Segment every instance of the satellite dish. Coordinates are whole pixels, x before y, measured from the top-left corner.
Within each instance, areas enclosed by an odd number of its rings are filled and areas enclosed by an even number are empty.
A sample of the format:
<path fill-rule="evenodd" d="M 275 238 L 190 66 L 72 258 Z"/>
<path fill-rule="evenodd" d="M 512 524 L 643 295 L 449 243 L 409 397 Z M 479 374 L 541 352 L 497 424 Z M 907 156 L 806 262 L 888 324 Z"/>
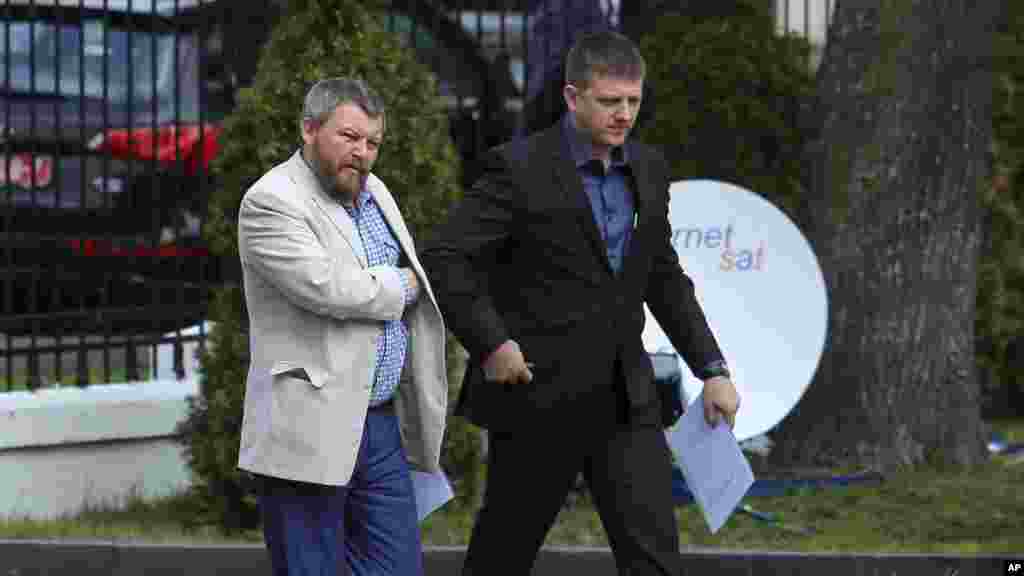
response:
<path fill-rule="evenodd" d="M 811 247 L 797 227 L 783 212 L 756 194 L 732 184 L 708 180 L 679 181 L 671 184 L 669 214 L 673 244 L 683 269 L 694 282 L 697 299 L 729 365 L 733 381 L 742 400 L 733 432 L 738 441 L 758 436 L 774 428 L 797 403 L 811 381 L 823 351 L 827 325 L 827 296 L 823 275 Z M 645 306 L 647 321 L 641 338 L 648 353 L 674 353 L 682 367 L 685 402 L 691 402 L 700 394 L 703 385 L 680 358 L 658 323 Z"/>

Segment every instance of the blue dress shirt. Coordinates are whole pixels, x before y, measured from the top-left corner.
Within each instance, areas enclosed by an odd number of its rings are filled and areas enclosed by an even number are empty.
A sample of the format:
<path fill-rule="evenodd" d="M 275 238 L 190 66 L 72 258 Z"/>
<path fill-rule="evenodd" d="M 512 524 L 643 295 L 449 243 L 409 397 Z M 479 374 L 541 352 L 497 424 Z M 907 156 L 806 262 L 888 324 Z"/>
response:
<path fill-rule="evenodd" d="M 402 252 L 400 245 L 388 226 L 380 209 L 370 192 L 364 189 L 357 197 L 354 206 L 343 206 L 354 222 L 363 244 L 369 266 L 378 266 L 383 265 L 398 267 Z M 376 346 L 377 355 L 369 406 L 381 405 L 392 399 L 398 386 L 406 355 L 408 340 L 408 329 L 405 320 L 384 321 L 384 330 L 378 338 Z M 406 306 L 415 301 L 418 291 L 410 286 L 404 274 L 399 274 L 402 283 Z"/>
<path fill-rule="evenodd" d="M 634 199 L 630 183 L 630 166 L 627 146 L 614 147 L 611 152 L 611 161 L 606 171 L 601 161 L 593 158 L 592 145 L 589 137 L 579 132 L 571 115 L 566 114 L 563 119 L 568 146 L 591 206 L 596 224 L 605 243 L 609 264 L 616 274 L 620 273 L 625 256 L 628 252 L 634 224 Z M 695 371 L 699 379 L 706 380 L 714 376 L 729 373 L 724 360 L 716 360 Z"/>
<path fill-rule="evenodd" d="M 611 150 L 611 161 L 607 170 L 600 160 L 593 158 L 591 139 L 577 131 L 573 117 L 567 114 L 564 118 L 569 149 L 591 206 L 596 224 L 606 245 L 608 262 L 616 274 L 620 273 L 625 256 L 628 252 L 634 221 L 634 200 L 629 180 L 629 161 L 627 149 L 624 145 Z"/>

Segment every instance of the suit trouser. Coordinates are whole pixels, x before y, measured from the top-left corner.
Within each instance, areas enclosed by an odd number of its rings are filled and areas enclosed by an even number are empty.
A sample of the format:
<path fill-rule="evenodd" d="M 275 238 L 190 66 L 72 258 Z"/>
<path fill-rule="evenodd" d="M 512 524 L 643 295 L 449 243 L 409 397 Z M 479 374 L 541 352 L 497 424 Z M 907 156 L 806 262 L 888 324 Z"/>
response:
<path fill-rule="evenodd" d="M 402 447 L 397 418 L 392 409 L 371 409 L 368 413 L 352 479 L 346 487 L 326 486 L 260 476 L 260 504 L 264 534 L 275 576 L 330 576 L 350 574 L 354 576 L 420 576 L 422 572 L 421 543 L 410 470 Z"/>
<path fill-rule="evenodd" d="M 462 574 L 475 576 L 497 574 L 520 576 L 529 574 L 539 549 L 581 470 L 608 537 L 620 575 L 681 575 L 682 571 L 678 531 L 671 490 L 671 455 L 663 430 L 656 428 L 631 428 L 613 418 L 607 427 L 543 432 L 539 433 L 525 420 L 522 430 L 491 431 L 488 435 L 488 476 L 483 505 L 477 515 Z"/>

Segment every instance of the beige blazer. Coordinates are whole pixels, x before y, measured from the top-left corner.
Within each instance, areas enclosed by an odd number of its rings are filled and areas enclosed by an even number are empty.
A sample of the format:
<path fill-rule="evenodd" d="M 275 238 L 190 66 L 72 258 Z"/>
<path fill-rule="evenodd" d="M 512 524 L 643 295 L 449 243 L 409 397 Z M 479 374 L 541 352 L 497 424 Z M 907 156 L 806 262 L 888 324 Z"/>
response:
<path fill-rule="evenodd" d="M 370 175 L 367 185 L 418 277 L 422 289 L 418 300 L 406 310 L 399 272 L 393 267 L 369 266 L 356 226 L 344 210 L 334 213 L 337 204 L 324 191 L 298 151 L 291 158 L 273 168 L 249 188 L 242 199 L 238 222 L 238 241 L 250 327 L 251 359 L 246 382 L 239 467 L 254 473 L 326 485 L 345 485 L 350 480 L 362 435 L 376 358 L 376 341 L 383 329 L 383 321 L 406 317 L 410 341 L 395 404 L 407 457 L 414 468 L 426 472 L 440 472 L 439 460 L 447 403 L 445 328 L 433 293 L 417 257 L 412 239 L 392 195 L 376 176 Z"/>

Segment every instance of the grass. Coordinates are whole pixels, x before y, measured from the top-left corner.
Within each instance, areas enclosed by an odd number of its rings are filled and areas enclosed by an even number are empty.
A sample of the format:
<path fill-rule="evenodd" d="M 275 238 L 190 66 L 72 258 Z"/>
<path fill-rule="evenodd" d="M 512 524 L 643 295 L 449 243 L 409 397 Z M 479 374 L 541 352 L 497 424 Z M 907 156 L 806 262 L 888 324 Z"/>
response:
<path fill-rule="evenodd" d="M 890 476 L 880 485 L 796 491 L 785 497 L 746 499 L 757 510 L 780 515 L 785 523 L 814 528 L 815 534 L 808 536 L 792 533 L 737 512 L 715 536 L 709 533 L 700 512 L 692 504 L 677 509 L 683 547 L 832 552 L 901 552 L 967 554 L 1021 553 L 1024 543 L 1024 464 L 998 458 L 972 471 L 926 468 L 907 471 Z M 50 521 L 23 519 L 0 520 L 0 539 L 98 539 L 168 543 L 262 543 L 261 534 L 257 530 L 230 538 L 209 527 L 186 532 L 181 526 L 181 496 L 148 502 L 132 497 L 124 506 L 89 506 L 76 516 Z M 546 545 L 608 546 L 599 518 L 585 496 L 574 505 L 563 509 L 547 538 Z M 471 531 L 474 512 L 452 503 L 429 517 L 422 525 L 425 545 L 466 545 Z"/>
<path fill-rule="evenodd" d="M 742 514 L 734 514 L 718 534 L 709 535 L 698 512 L 692 506 L 678 511 L 684 545 L 696 546 L 831 552 L 907 552 L 963 554 L 1020 552 L 1024 546 L 1024 465 L 995 460 L 972 471 L 959 470 L 919 469 L 892 475 L 879 485 L 799 491 L 787 497 L 747 499 L 758 510 L 781 515 L 782 521 L 814 529 L 815 535 L 807 536 L 787 532 Z"/>
<path fill-rule="evenodd" d="M 681 543 L 684 547 L 829 552 L 904 552 L 964 554 L 1003 554 L 1024 551 L 1024 462 L 997 456 L 984 465 L 971 470 L 927 467 L 893 473 L 880 484 L 836 488 L 796 490 L 784 497 L 748 498 L 745 502 L 760 511 L 777 515 L 785 524 L 812 528 L 813 535 L 797 534 L 736 512 L 716 535 L 710 534 L 698 509 L 692 504 L 677 508 Z M 263 543 L 258 530 L 227 537 L 211 526 L 186 531 L 183 526 L 185 506 L 180 495 L 149 501 L 131 495 L 120 505 L 86 505 L 79 514 L 50 521 L 0 517 L 0 539 L 94 539 L 167 543 Z M 547 545 L 608 546 L 600 520 L 586 495 L 563 509 L 545 541 Z M 422 526 L 425 545 L 466 545 L 470 535 L 475 511 L 454 501 L 426 519 Z M 1024 442 L 1024 419 L 991 420 L 992 429 L 1012 443 Z"/>
<path fill-rule="evenodd" d="M 804 551 L 809 552 L 904 552 L 966 554 L 1019 552 L 1024 549 L 1024 463 L 1011 464 L 998 458 L 972 471 L 958 470 L 918 469 L 893 475 L 879 485 L 795 491 L 786 497 L 748 498 L 745 502 L 760 511 L 775 514 L 786 524 L 812 528 L 815 534 L 807 536 L 789 532 L 741 513 L 734 514 L 717 534 L 710 534 L 699 510 L 693 504 L 677 508 L 681 543 L 685 547 Z M 608 546 L 598 515 L 585 498 L 578 506 L 563 509 L 545 544 L 549 545 Z M 471 520 L 465 512 L 443 511 L 429 518 L 424 527 L 424 540 L 432 544 L 466 544 Z"/>
<path fill-rule="evenodd" d="M 0 539 L 94 539 L 124 541 L 141 541 L 149 543 L 229 543 L 248 542 L 262 543 L 262 535 L 256 531 L 236 536 L 226 536 L 212 526 L 189 530 L 183 528 L 182 511 L 189 508 L 183 504 L 184 495 L 175 495 L 163 498 L 147 500 L 133 494 L 119 505 L 106 503 L 102 504 L 87 504 L 78 514 L 51 520 L 36 520 L 24 517 L 0 519 Z"/>

